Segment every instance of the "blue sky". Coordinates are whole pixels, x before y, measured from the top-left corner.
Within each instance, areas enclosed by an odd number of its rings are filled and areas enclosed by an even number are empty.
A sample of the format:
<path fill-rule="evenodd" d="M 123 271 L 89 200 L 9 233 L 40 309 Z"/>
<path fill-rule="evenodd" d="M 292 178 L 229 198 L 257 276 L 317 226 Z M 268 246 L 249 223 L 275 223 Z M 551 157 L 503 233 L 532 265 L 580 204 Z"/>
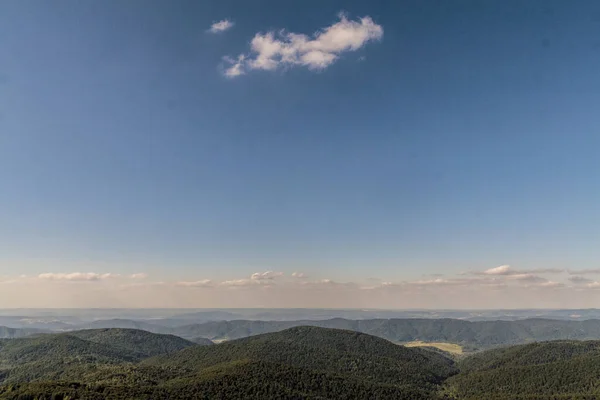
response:
<path fill-rule="evenodd" d="M 600 214 L 600 73 L 600 3 L 593 1 L 301 1 L 80 1 L 16 1 L 0 3 L 0 276 L 11 282 L 18 275 L 90 273 L 127 275 L 141 272 L 158 281 L 213 282 L 245 279 L 257 271 L 301 272 L 314 279 L 356 282 L 376 278 L 386 282 L 415 281 L 433 273 L 450 277 L 468 271 L 483 271 L 507 264 L 520 271 L 545 269 L 584 270 L 599 268 Z M 252 51 L 251 39 L 272 32 L 277 43 L 287 43 L 281 29 L 318 41 L 318 33 L 340 23 L 359 24 L 365 16 L 382 31 L 331 53 L 336 59 L 316 68 L 300 57 L 286 63 L 279 57 L 271 70 L 253 66 L 260 54 Z M 227 77 L 227 70 L 240 54 L 245 56 L 243 75 Z M 232 27 L 216 34 L 209 31 L 212 23 L 229 20 Z"/>

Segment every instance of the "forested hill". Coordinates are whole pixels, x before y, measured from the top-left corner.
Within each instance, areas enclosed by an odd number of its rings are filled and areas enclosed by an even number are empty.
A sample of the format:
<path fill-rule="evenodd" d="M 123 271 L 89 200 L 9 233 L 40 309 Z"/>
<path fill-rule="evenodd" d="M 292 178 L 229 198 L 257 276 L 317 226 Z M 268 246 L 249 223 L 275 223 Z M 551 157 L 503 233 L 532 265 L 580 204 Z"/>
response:
<path fill-rule="evenodd" d="M 600 398 L 600 341 L 553 341 L 495 349 L 470 356 L 459 363 L 461 373 L 449 379 L 446 384 L 447 393 L 452 394 L 452 398 L 476 400 L 480 399 L 501 400 L 526 399 L 585 399 L 589 400 Z"/>
<path fill-rule="evenodd" d="M 237 340 L 215 346 L 193 347 L 177 353 L 149 359 L 143 362 L 144 365 L 154 365 L 166 367 L 185 367 L 200 370 L 214 365 L 245 360 L 282 364 L 293 367 L 311 369 L 334 374 L 350 374 L 365 377 L 373 382 L 396 384 L 400 378 L 403 384 L 409 384 L 422 387 L 440 383 L 447 377 L 457 372 L 452 360 L 440 354 L 422 349 L 399 346 L 388 341 L 369 335 L 351 331 L 302 326 L 275 333 L 265 334 Z"/>
<path fill-rule="evenodd" d="M 0 383 L 28 381 L 42 379 L 61 379 L 65 377 L 80 376 L 89 369 L 94 369 L 100 365 L 107 365 L 137 362 L 150 356 L 175 352 L 195 344 L 179 337 L 167 335 L 158 335 L 143 331 L 114 329 L 114 330 L 83 331 L 60 334 L 43 334 L 22 338 L 0 340 Z"/>
<path fill-rule="evenodd" d="M 600 320 L 573 321 L 544 319 L 528 319 L 516 321 L 477 321 L 473 322 L 453 319 L 382 319 L 360 320 L 331 319 L 320 321 L 254 321 L 244 320 L 211 322 L 174 328 L 171 333 L 187 338 L 203 337 L 213 340 L 231 340 L 259 334 L 281 331 L 296 326 L 312 326 L 350 330 L 365 333 L 401 343 L 418 340 L 428 342 L 449 342 L 475 348 L 484 349 L 500 345 L 519 344 L 540 341 L 568 339 L 584 340 L 589 339 L 600 339 Z"/>

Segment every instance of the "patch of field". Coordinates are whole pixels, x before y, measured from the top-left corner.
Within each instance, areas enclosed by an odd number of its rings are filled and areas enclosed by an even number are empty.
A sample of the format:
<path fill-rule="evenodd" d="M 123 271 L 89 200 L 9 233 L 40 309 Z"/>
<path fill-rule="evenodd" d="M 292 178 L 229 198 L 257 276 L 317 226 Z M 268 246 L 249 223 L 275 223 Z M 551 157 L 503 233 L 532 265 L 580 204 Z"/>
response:
<path fill-rule="evenodd" d="M 434 347 L 447 352 L 455 354 L 463 354 L 463 350 L 461 346 L 456 344 L 443 342 L 431 342 L 415 341 L 403 343 L 404 346 L 409 347 Z"/>

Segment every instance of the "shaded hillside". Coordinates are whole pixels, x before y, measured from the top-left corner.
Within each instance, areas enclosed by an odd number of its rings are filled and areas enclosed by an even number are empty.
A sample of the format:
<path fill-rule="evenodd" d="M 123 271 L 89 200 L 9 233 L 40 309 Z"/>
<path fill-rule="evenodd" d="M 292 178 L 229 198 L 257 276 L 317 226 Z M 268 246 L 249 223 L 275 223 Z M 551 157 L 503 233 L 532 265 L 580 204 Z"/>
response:
<path fill-rule="evenodd" d="M 331 319 L 322 321 L 252 321 L 244 320 L 211 322 L 180 327 L 173 329 L 172 333 L 186 338 L 205 337 L 212 340 L 235 339 L 266 333 L 276 332 L 296 326 L 308 325 L 312 326 L 350 330 L 369 334 L 397 342 L 423 341 L 428 342 L 445 342 L 461 344 L 468 350 L 475 348 L 487 348 L 500 345 L 529 343 L 527 342 L 563 339 L 600 339 L 600 320 L 574 321 L 539 319 L 530 319 L 515 321 L 479 321 L 473 322 L 451 319 L 384 319 L 362 320 Z"/>
<path fill-rule="evenodd" d="M 83 376 L 89 370 L 94 370 L 98 365 L 130 363 L 139 361 L 150 356 L 178 351 L 194 344 L 178 337 L 167 335 L 158 335 L 143 331 L 125 330 L 101 330 L 97 331 L 83 331 L 64 334 L 45 334 L 32 337 L 16 339 L 6 339 L 0 341 L 0 381 L 15 382 L 48 379 L 53 380 L 68 377 L 76 377 Z"/>
<path fill-rule="evenodd" d="M 536 343 L 486 351 L 469 357 L 460 362 L 461 373 L 447 380 L 448 392 L 454 394 L 459 399 L 538 399 L 561 398 L 569 399 L 580 398 L 598 398 L 600 394 L 600 341 L 555 341 L 551 342 Z"/>
<path fill-rule="evenodd" d="M 33 338 L 29 338 L 5 340 L 0 342 L 0 364 L 4 381 L 8 382 L 27 381 L 38 379 L 60 379 L 64 374 L 76 369 L 85 368 L 98 364 L 132 362 L 140 359 L 136 353 L 87 341 L 68 335 L 43 335 Z"/>
<path fill-rule="evenodd" d="M 194 345 L 195 343 L 173 335 L 154 334 L 143 330 L 127 329 L 96 329 L 94 330 L 86 330 L 71 332 L 68 334 L 76 337 L 92 342 L 121 349 L 125 351 L 133 351 L 142 358 L 172 353 Z"/>
<path fill-rule="evenodd" d="M 43 330 L 30 328 L 11 328 L 3 326 L 0 326 L 0 339 L 9 339 L 25 337 L 35 334 L 46 332 L 48 332 Z"/>

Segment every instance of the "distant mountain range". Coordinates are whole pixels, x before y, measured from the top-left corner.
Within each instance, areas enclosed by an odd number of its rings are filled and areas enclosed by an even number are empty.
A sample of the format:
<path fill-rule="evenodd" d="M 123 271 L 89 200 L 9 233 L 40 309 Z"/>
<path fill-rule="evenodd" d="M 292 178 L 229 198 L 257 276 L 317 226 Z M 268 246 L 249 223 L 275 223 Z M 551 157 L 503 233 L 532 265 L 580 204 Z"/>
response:
<path fill-rule="evenodd" d="M 123 319 L 103 320 L 77 326 L 77 330 L 118 328 L 123 329 L 138 329 L 157 334 L 168 334 L 178 336 L 198 343 L 209 340 L 217 342 L 238 339 L 260 334 L 276 332 L 298 326 L 310 326 L 350 330 L 369 334 L 399 343 L 416 341 L 431 342 L 446 342 L 459 344 L 469 351 L 503 345 L 528 343 L 536 341 L 559 340 L 579 340 L 600 339 L 600 320 L 571 321 L 548 319 L 529 319 L 513 321 L 468 321 L 452 319 L 389 319 L 351 320 L 337 318 L 326 320 L 270 321 L 241 320 L 208 322 L 174 327 L 162 326 L 156 323 Z M 39 329 L 19 329 L 0 327 L 0 338 L 24 337 L 33 334 L 47 332 Z"/>
<path fill-rule="evenodd" d="M 259 334 L 274 332 L 302 325 L 351 330 L 369 334 L 400 343 L 413 341 L 436 342 L 449 342 L 463 345 L 472 350 L 502 345 L 561 339 L 600 339 L 600 320 L 574 321 L 543 319 L 530 319 L 515 321 L 477 321 L 473 322 L 453 319 L 385 319 L 363 320 L 332 319 L 321 321 L 249 321 L 245 320 L 212 322 L 185 326 L 172 329 L 170 333 L 186 338 L 202 337 L 214 340 L 232 340 Z"/>
<path fill-rule="evenodd" d="M 407 310 L 345 309 L 41 309 L 22 309 L 14 310 L 0 309 L 0 326 L 15 328 L 31 328 L 58 331 L 80 329 L 84 327 L 94 327 L 93 323 L 97 321 L 126 320 L 172 328 L 208 322 L 243 320 L 282 321 L 325 320 L 339 318 L 353 320 L 380 319 L 441 319 L 445 318 L 469 321 L 491 321 L 500 320 L 511 321 L 532 318 L 571 320 L 581 321 L 591 319 L 600 319 L 600 309 L 548 309 L 544 310 L 534 309 L 510 310 Z"/>

